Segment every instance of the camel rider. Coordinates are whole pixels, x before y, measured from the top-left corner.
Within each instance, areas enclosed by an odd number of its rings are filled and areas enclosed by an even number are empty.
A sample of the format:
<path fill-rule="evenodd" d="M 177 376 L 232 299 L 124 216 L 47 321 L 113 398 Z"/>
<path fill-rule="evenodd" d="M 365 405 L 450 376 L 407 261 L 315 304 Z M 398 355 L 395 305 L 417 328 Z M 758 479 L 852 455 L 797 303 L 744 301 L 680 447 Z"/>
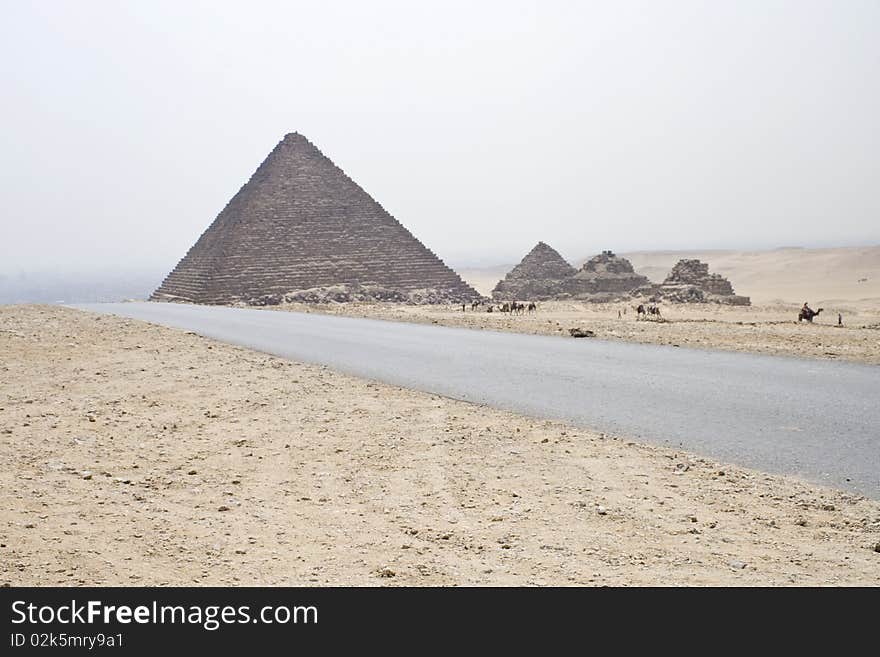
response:
<path fill-rule="evenodd" d="M 806 313 L 812 313 L 812 309 L 809 308 L 808 303 L 809 302 L 805 302 L 803 306 L 802 311 Z"/>

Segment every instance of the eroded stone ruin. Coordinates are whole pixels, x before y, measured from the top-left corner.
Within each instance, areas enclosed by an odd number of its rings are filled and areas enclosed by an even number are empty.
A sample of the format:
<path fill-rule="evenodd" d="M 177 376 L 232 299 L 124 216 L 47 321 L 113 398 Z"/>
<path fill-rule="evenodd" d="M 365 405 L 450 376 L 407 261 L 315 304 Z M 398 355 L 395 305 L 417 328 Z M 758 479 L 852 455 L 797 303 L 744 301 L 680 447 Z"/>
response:
<path fill-rule="evenodd" d="M 612 301 L 629 295 L 635 290 L 651 283 L 644 275 L 637 274 L 629 260 L 615 254 L 609 249 L 587 260 L 576 274 L 565 282 L 564 290 L 573 298 L 600 302 Z"/>
<path fill-rule="evenodd" d="M 662 283 L 657 284 L 635 271 L 630 261 L 607 250 L 589 259 L 578 271 L 562 258 L 558 252 L 543 242 L 539 242 L 505 278 L 497 284 L 492 294 L 495 301 L 571 299 L 599 302 L 610 302 L 633 298 L 645 298 L 654 301 L 664 300 L 675 303 L 721 303 L 735 305 L 750 305 L 749 297 L 736 295 L 730 282 L 720 275 L 709 273 L 707 264 L 691 259 L 680 260 Z"/>
<path fill-rule="evenodd" d="M 575 274 L 576 270 L 554 249 L 543 242 L 539 242 L 507 276 L 494 287 L 492 294 L 493 298 L 500 301 L 509 301 L 526 299 L 533 300 L 545 300 L 558 298 L 562 294 L 565 281 Z"/>
<path fill-rule="evenodd" d="M 449 303 L 480 299 L 480 295 L 434 254 L 300 133 L 286 135 L 241 189 L 235 195 L 152 296 L 151 300 L 222 304 L 272 305 L 284 302 L 311 302 L 377 300 L 417 303 Z"/>
<path fill-rule="evenodd" d="M 577 299 L 593 301 L 610 301 L 628 296 L 632 290 L 651 284 L 647 278 L 635 273 L 630 261 L 606 250 L 590 259 L 578 270 L 565 261 L 557 251 L 540 241 L 505 278 L 497 284 L 491 296 L 497 301 L 524 300 Z"/>
<path fill-rule="evenodd" d="M 663 282 L 643 291 L 645 295 L 657 300 L 663 300 L 679 303 L 703 303 L 710 302 L 734 305 L 750 305 L 749 297 L 736 295 L 729 280 L 717 274 L 709 274 L 709 265 L 697 259 L 682 259 L 676 264 Z"/>

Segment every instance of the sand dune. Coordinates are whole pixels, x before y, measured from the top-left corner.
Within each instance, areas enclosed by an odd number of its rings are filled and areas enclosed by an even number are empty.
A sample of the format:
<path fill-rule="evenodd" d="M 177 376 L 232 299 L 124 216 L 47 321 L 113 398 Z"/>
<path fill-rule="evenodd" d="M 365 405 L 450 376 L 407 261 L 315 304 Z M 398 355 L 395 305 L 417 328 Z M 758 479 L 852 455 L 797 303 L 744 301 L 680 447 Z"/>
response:
<path fill-rule="evenodd" d="M 844 303 L 857 308 L 880 308 L 880 246 L 812 249 L 792 248 L 758 251 L 713 250 L 691 251 L 642 251 L 622 254 L 630 259 L 637 271 L 653 281 L 662 281 L 675 263 L 682 258 L 698 258 L 710 264 L 710 271 L 718 273 L 730 279 L 737 293 L 750 296 L 754 303 L 786 302 L 799 304 L 808 300 L 812 306 Z M 459 269 L 461 276 L 483 294 L 487 294 L 514 265 L 501 265 L 494 267 Z M 578 266 L 587 258 L 572 263 Z"/>

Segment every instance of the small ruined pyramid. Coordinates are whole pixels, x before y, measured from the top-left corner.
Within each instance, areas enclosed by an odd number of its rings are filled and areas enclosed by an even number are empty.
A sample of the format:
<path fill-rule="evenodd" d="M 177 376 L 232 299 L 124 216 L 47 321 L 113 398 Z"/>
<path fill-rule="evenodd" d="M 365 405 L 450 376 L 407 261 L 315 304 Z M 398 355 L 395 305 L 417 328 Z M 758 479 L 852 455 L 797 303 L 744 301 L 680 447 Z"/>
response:
<path fill-rule="evenodd" d="M 650 285 L 650 281 L 644 276 L 637 274 L 629 260 L 621 256 L 615 255 L 611 250 L 606 250 L 586 261 L 579 272 L 566 282 L 565 290 L 575 298 L 596 301 L 611 301 L 627 296 L 635 290 L 646 285 Z"/>
<path fill-rule="evenodd" d="M 455 302 L 481 298 L 476 292 L 300 133 L 286 135 L 187 253 L 152 296 L 152 300 L 218 304 L 241 303 L 256 305 L 276 304 L 286 301 L 344 301 L 369 299 L 432 303 Z"/>
<path fill-rule="evenodd" d="M 560 292 L 564 280 L 575 274 L 576 270 L 554 249 L 544 242 L 540 242 L 494 287 L 492 297 L 497 300 L 543 300 L 555 298 Z"/>
<path fill-rule="evenodd" d="M 701 303 L 710 302 L 733 305 L 750 305 L 750 297 L 736 295 L 730 281 L 716 273 L 710 274 L 708 264 L 702 262 L 698 259 L 681 259 L 673 268 L 662 284 L 655 286 L 653 292 L 656 297 L 665 299 L 669 301 L 682 303 L 695 302 Z"/>

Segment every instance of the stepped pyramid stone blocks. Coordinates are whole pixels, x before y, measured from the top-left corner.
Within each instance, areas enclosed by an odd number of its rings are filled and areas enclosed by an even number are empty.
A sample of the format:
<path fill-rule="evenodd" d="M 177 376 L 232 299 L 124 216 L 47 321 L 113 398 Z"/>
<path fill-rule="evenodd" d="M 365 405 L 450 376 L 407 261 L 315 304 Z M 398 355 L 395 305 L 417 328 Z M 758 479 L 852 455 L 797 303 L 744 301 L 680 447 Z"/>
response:
<path fill-rule="evenodd" d="M 480 295 L 473 289 L 302 135 L 295 133 L 286 135 L 187 253 L 152 296 L 152 300 L 220 304 L 270 305 L 290 301 L 318 302 L 360 300 L 387 300 L 414 303 L 449 303 L 480 299 Z"/>
<path fill-rule="evenodd" d="M 709 274 L 709 265 L 697 259 L 682 259 L 673 268 L 662 284 L 655 286 L 652 292 L 653 296 L 675 302 L 711 302 L 735 305 L 750 305 L 749 297 L 736 295 L 730 282 L 725 278 L 717 274 Z"/>
<path fill-rule="evenodd" d="M 493 299 L 500 301 L 527 300 L 544 300 L 557 298 L 561 294 L 564 281 L 575 274 L 575 268 L 565 261 L 557 251 L 543 242 L 539 242 L 505 278 L 497 284 L 492 293 Z"/>
<path fill-rule="evenodd" d="M 630 261 L 625 258 L 615 255 L 611 250 L 606 250 L 588 260 L 577 273 L 566 281 L 565 290 L 573 298 L 601 302 L 611 301 L 629 296 L 636 290 L 650 284 L 646 277 L 636 273 Z"/>

